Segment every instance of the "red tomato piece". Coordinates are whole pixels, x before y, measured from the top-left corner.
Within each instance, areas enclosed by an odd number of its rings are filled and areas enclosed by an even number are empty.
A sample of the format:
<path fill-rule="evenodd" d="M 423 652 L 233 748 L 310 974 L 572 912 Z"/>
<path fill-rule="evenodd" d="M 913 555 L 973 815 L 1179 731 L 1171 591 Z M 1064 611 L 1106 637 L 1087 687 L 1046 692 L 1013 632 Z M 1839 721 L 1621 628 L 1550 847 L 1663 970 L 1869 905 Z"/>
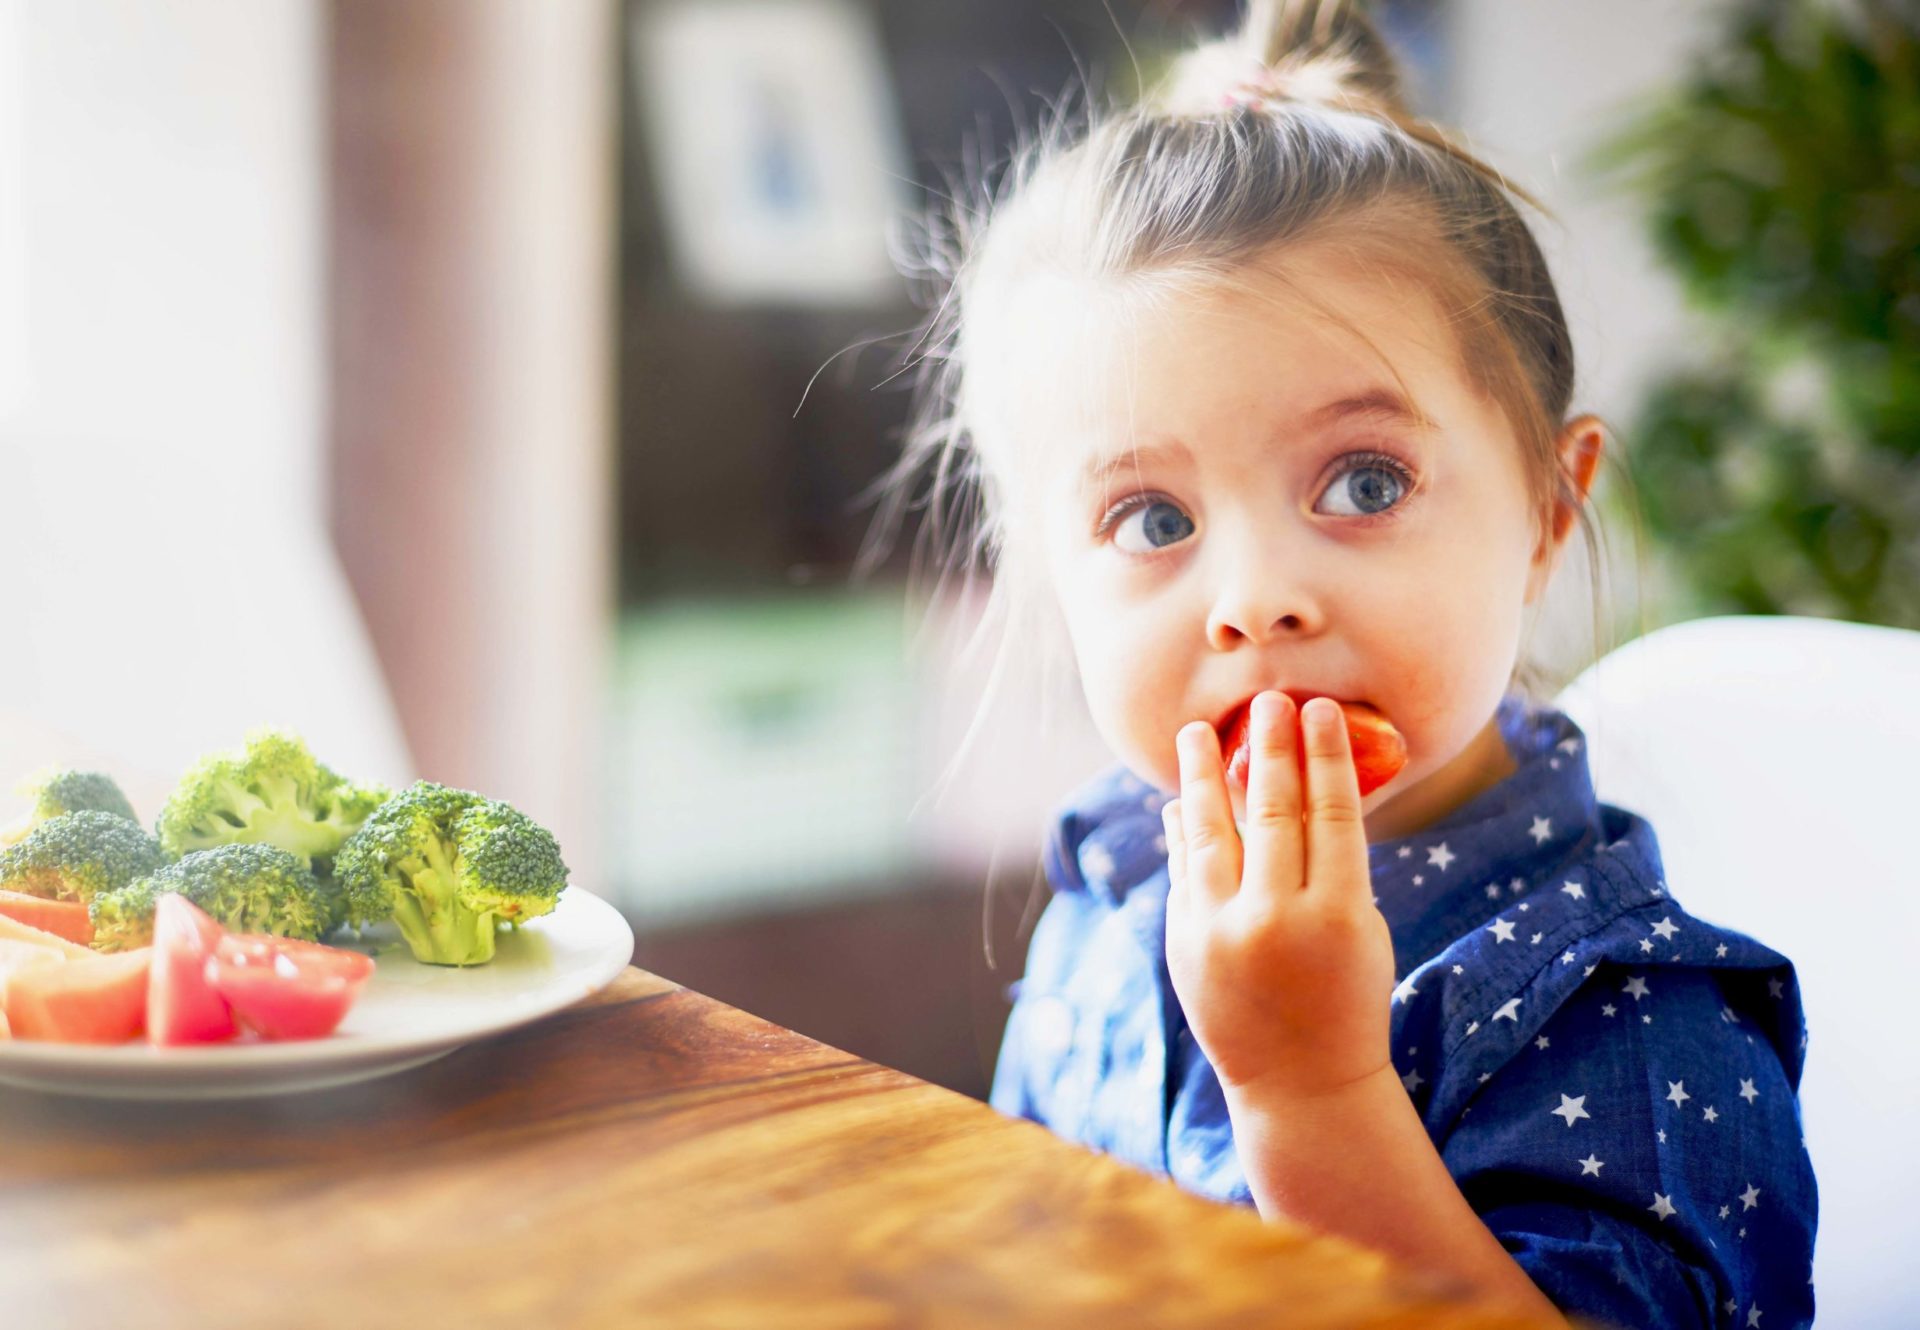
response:
<path fill-rule="evenodd" d="M 6 1012 L 14 1038 L 81 1043 L 120 1043 L 140 1035 L 145 1019 L 151 948 L 142 948 L 135 951 L 70 960 L 14 974 L 7 988 Z"/>
<path fill-rule="evenodd" d="M 87 906 L 79 901 L 57 901 L 14 891 L 0 890 L 0 917 L 5 917 L 81 945 L 91 943 L 93 932 Z"/>
<path fill-rule="evenodd" d="M 1389 721 L 1372 708 L 1342 702 L 1340 707 L 1347 727 L 1360 792 L 1363 797 L 1391 780 L 1403 768 L 1408 758 L 1404 738 Z M 1246 791 L 1250 764 L 1250 704 L 1241 706 L 1232 716 L 1220 736 L 1227 777 L 1240 791 Z M 1295 745 L 1302 780 L 1306 776 L 1304 743 Z"/>
<path fill-rule="evenodd" d="M 325 1037 L 336 1029 L 374 968 L 373 959 L 361 953 L 288 938 L 257 934 L 230 934 L 220 939 L 204 969 L 210 987 L 228 1002 L 240 1023 L 268 1039 L 309 1039 Z"/>
<path fill-rule="evenodd" d="M 153 959 L 149 973 L 147 1035 L 150 1045 L 163 1046 L 215 1042 L 232 1038 L 237 1030 L 231 1006 L 206 980 L 207 961 L 225 934 L 224 928 L 180 894 L 171 892 L 158 898 L 154 920 Z"/>

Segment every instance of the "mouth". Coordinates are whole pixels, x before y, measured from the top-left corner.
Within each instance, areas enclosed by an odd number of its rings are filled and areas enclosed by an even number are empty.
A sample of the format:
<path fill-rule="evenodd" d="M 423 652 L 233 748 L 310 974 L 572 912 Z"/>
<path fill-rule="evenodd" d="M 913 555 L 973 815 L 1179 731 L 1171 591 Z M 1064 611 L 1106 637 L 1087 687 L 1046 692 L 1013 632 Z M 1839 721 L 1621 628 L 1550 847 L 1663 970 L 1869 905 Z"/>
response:
<path fill-rule="evenodd" d="M 1229 753 L 1238 747 L 1243 747 L 1247 740 L 1253 696 L 1249 696 L 1234 705 L 1214 721 L 1214 728 L 1219 736 L 1223 753 Z M 1303 708 L 1313 698 L 1330 695 L 1310 690 L 1289 689 L 1265 690 L 1284 692 L 1295 704 L 1296 710 Z M 1371 704 L 1363 701 L 1334 698 L 1344 711 L 1349 709 L 1378 712 Z"/>
<path fill-rule="evenodd" d="M 1346 718 L 1364 795 L 1392 778 L 1406 761 L 1405 743 L 1384 715 L 1369 703 L 1335 698 Z M 1245 794 L 1250 767 L 1250 714 L 1251 696 L 1232 707 L 1214 722 L 1230 786 Z M 1299 708 L 1314 697 L 1328 695 L 1305 690 L 1282 690 Z"/>

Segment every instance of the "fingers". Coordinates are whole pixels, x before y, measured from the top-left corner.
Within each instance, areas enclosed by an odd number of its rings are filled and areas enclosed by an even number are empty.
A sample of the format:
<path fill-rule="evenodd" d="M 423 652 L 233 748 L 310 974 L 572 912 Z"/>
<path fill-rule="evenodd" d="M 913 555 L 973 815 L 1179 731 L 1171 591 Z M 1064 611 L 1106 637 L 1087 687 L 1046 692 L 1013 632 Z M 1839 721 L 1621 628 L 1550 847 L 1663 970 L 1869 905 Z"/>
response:
<path fill-rule="evenodd" d="M 1279 890 L 1303 885 L 1305 839 L 1302 821 L 1302 803 L 1295 703 L 1283 693 L 1265 692 L 1254 698 L 1249 726 L 1250 760 L 1246 801 L 1245 849 L 1248 881 Z"/>
<path fill-rule="evenodd" d="M 1357 776 L 1350 751 L 1350 739 L 1339 705 L 1330 699 L 1315 698 L 1303 710 L 1303 737 L 1306 753 L 1307 783 L 1306 838 L 1306 882 L 1343 883 L 1371 895 L 1365 874 L 1357 876 L 1348 870 L 1354 863 L 1365 864 L 1367 852 Z"/>
<path fill-rule="evenodd" d="M 1239 886 L 1241 871 L 1241 843 L 1234 822 L 1217 735 L 1211 725 L 1199 720 L 1183 727 L 1175 739 L 1182 783 L 1178 803 L 1184 880 L 1198 898 L 1217 904 L 1231 897 Z"/>

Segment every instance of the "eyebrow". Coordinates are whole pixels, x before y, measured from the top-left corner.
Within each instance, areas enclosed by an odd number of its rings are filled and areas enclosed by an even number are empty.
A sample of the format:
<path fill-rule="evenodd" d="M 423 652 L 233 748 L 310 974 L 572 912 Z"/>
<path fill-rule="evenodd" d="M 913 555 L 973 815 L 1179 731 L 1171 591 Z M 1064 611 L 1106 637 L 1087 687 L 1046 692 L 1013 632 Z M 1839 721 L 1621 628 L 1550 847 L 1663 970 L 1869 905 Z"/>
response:
<path fill-rule="evenodd" d="M 1431 429 L 1437 423 L 1399 393 L 1384 387 L 1376 387 L 1328 403 L 1308 414 L 1306 418 L 1311 423 L 1322 424 L 1341 419 L 1356 417 Z"/>
<path fill-rule="evenodd" d="M 1424 429 L 1437 428 L 1437 422 L 1416 407 L 1397 391 L 1379 385 L 1333 400 L 1307 413 L 1302 419 L 1309 427 L 1321 427 L 1341 420 L 1360 419 Z M 1088 491 L 1103 489 L 1116 473 L 1160 465 L 1189 454 L 1185 444 L 1176 443 L 1130 448 L 1110 456 L 1091 459 L 1082 471 L 1081 487 Z"/>

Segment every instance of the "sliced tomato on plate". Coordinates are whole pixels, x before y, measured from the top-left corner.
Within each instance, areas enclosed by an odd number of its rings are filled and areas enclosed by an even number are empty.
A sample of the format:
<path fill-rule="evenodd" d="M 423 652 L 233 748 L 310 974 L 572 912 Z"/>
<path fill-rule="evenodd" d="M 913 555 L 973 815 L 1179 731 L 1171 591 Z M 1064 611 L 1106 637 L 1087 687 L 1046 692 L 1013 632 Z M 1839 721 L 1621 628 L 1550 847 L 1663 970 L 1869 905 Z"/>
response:
<path fill-rule="evenodd" d="M 14 1038 L 76 1043 L 120 1043 L 139 1036 L 145 1020 L 150 948 L 64 961 L 13 973 L 6 992 L 6 1013 Z"/>
<path fill-rule="evenodd" d="M 230 1005 L 238 1022 L 268 1039 L 312 1039 L 327 1036 L 337 1028 L 375 966 L 371 957 L 361 953 L 300 940 L 259 934 L 230 934 L 220 938 L 204 969 L 207 985 Z"/>
<path fill-rule="evenodd" d="M 91 943 L 93 932 L 87 905 L 77 901 L 57 901 L 8 890 L 0 890 L 0 916 L 49 933 L 77 944 Z"/>
<path fill-rule="evenodd" d="M 222 1041 L 232 1037 L 237 1031 L 230 1003 L 207 983 L 207 963 L 224 934 L 222 926 L 180 894 L 170 893 L 160 896 L 155 908 L 152 964 L 149 972 L 147 1030 L 148 1043 L 158 1047 Z"/>

